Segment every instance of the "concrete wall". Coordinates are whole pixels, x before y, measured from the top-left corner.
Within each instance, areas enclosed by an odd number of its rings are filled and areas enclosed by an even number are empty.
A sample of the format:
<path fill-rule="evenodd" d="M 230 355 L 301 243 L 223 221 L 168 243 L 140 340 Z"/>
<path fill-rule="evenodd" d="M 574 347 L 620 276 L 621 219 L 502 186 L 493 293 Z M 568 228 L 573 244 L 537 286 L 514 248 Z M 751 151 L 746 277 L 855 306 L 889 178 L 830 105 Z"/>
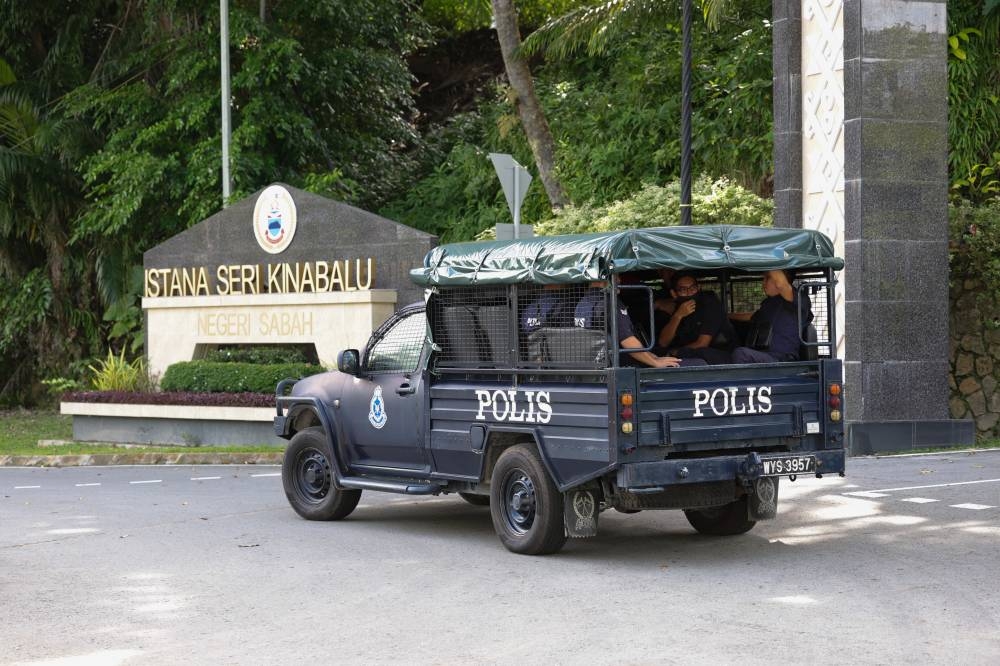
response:
<path fill-rule="evenodd" d="M 223 344 L 285 344 L 314 343 L 321 365 L 335 368 L 337 352 L 347 348 L 363 348 L 373 330 L 392 314 L 396 305 L 396 290 L 374 290 L 365 291 L 237 296 L 203 296 L 142 299 L 147 319 L 148 368 L 152 376 L 160 378 L 172 363 L 192 360 L 199 345 L 211 348 Z"/>

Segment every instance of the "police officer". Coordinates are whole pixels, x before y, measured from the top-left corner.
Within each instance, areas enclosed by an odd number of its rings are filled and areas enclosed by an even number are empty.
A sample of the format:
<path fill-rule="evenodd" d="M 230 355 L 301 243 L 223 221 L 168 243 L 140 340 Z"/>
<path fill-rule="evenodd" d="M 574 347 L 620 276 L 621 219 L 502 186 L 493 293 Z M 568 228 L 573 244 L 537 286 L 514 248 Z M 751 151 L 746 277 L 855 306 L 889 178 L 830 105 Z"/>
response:
<path fill-rule="evenodd" d="M 730 363 L 730 353 L 735 337 L 735 331 L 719 298 L 710 291 L 701 291 L 696 277 L 689 273 L 677 273 L 673 279 L 671 294 L 676 305 L 673 313 L 666 325 L 659 331 L 657 345 L 670 355 L 682 358 L 700 358 L 711 364 Z"/>

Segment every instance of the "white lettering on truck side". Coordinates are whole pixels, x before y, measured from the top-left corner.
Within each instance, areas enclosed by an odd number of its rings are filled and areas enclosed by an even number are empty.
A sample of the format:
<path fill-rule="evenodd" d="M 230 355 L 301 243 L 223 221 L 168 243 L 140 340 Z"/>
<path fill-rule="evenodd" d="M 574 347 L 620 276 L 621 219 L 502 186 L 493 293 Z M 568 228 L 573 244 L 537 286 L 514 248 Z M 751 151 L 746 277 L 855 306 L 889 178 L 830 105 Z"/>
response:
<path fill-rule="evenodd" d="M 517 390 L 497 390 L 493 391 L 481 389 L 475 390 L 478 405 L 478 409 L 475 420 L 480 421 L 486 420 L 487 409 L 495 421 L 504 421 L 516 423 L 538 423 L 545 424 L 550 422 L 553 412 L 550 402 L 550 394 L 546 391 L 524 391 L 522 398 Z"/>
<path fill-rule="evenodd" d="M 709 408 L 716 416 L 754 414 L 766 414 L 772 410 L 771 386 L 751 386 L 744 389 L 737 387 L 718 388 L 713 391 L 702 389 L 696 389 L 692 391 L 694 402 L 693 418 L 705 417 L 706 413 L 702 408 Z M 743 389 L 746 393 L 745 399 L 742 393 Z"/>

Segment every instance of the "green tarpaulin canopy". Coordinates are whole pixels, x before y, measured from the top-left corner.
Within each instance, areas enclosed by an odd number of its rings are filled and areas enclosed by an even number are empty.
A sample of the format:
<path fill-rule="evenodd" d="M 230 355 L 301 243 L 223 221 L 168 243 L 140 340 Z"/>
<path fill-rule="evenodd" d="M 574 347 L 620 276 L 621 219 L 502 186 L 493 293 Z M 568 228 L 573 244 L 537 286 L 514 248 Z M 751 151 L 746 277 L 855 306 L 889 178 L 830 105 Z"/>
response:
<path fill-rule="evenodd" d="M 710 226 L 663 227 L 613 232 L 531 238 L 522 240 L 460 243 L 438 246 L 425 256 L 423 268 L 411 270 L 411 279 L 420 286 L 457 286 L 479 284 L 542 283 L 577 283 L 608 278 L 609 274 L 666 267 L 682 270 L 707 270 L 730 269 L 756 272 L 778 269 L 843 269 L 843 260 L 834 255 L 832 241 L 819 231 L 719 225 Z"/>

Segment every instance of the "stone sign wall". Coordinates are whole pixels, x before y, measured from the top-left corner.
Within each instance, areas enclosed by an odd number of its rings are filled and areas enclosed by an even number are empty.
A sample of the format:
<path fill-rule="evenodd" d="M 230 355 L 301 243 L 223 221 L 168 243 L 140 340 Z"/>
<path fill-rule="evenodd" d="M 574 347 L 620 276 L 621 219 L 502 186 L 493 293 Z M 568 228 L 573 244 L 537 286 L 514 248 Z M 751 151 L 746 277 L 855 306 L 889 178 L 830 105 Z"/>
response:
<path fill-rule="evenodd" d="M 191 360 L 222 345 L 312 345 L 322 365 L 334 366 L 338 350 L 363 346 L 372 331 L 398 307 L 422 300 L 424 292 L 409 280 L 409 269 L 421 266 L 424 255 L 438 243 L 436 237 L 352 206 L 277 183 L 231 206 L 144 253 L 144 298 L 148 366 L 152 375 L 162 375 L 170 364 Z"/>
<path fill-rule="evenodd" d="M 1000 312 L 983 313 L 978 297 L 983 287 L 973 280 L 966 280 L 953 286 L 951 292 L 950 347 L 951 374 L 950 381 L 951 395 L 949 405 L 951 417 L 958 419 L 974 419 L 978 436 L 985 438 L 1000 438 L 1000 394 L 997 377 L 1000 372 L 1000 329 L 991 326 L 991 322 L 1000 321 Z"/>

